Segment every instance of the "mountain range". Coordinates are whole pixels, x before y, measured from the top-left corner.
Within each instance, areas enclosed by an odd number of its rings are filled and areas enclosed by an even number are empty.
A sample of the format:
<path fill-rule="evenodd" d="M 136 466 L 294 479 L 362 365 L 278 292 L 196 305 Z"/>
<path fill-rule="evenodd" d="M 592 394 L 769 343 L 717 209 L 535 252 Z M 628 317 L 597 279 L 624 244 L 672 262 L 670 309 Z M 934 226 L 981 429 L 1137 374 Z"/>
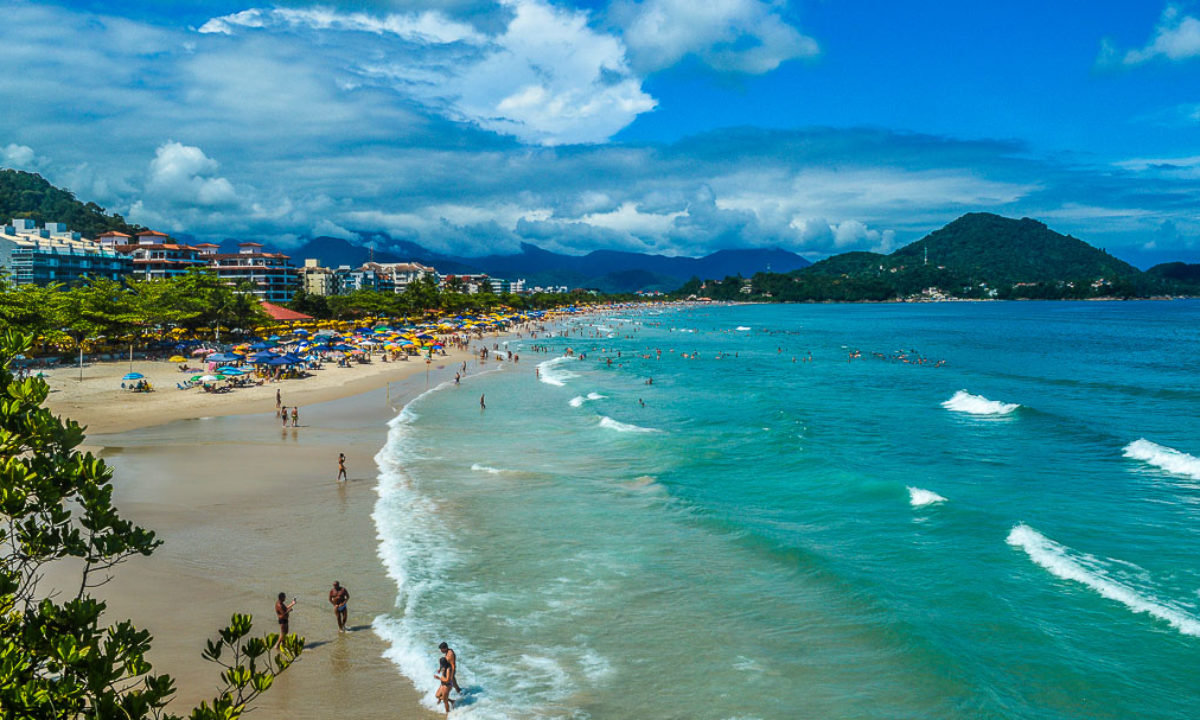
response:
<path fill-rule="evenodd" d="M 1058 233 L 1031 218 L 1012 219 L 989 213 L 970 213 L 889 254 L 850 252 L 832 256 L 813 264 L 797 254 L 779 248 L 727 249 L 697 258 L 601 250 L 578 256 L 556 253 L 525 243 L 517 253 L 470 257 L 438 253 L 410 241 L 394 239 L 383 233 L 360 234 L 358 243 L 335 237 L 313 237 L 297 247 L 273 248 L 292 256 L 298 264 L 307 258 L 318 258 L 325 266 L 358 266 L 373 257 L 378 262 L 412 261 L 433 266 L 444 275 L 481 273 L 508 279 L 525 279 L 528 286 L 560 286 L 593 288 L 606 292 L 645 290 L 673 291 L 686 284 L 694 292 L 704 280 L 733 279 L 720 291 L 744 299 L 747 278 L 753 278 L 759 294 L 796 299 L 881 299 L 902 297 L 931 286 L 955 288 L 968 296 L 996 291 L 1019 296 L 1075 296 L 1088 286 L 1096 293 L 1159 294 L 1200 294 L 1200 265 L 1175 262 L 1157 265 L 1144 272 L 1079 239 Z M 60 221 L 90 237 L 109 229 L 133 234 L 145 229 L 53 185 L 35 173 L 0 168 L 0 218 L 30 218 L 38 222 Z M 237 239 L 221 243 L 227 250 L 236 248 Z M 181 233 L 177 239 L 186 242 L 191 238 Z"/>

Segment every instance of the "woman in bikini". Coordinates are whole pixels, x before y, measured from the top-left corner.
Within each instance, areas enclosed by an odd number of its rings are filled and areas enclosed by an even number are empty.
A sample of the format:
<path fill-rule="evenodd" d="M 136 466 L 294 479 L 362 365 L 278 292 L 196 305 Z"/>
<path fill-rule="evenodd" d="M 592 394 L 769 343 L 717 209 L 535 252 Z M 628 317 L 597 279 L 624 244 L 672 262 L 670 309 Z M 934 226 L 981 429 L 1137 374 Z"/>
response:
<path fill-rule="evenodd" d="M 435 695 L 436 700 L 443 703 L 445 710 L 448 715 L 455 701 L 449 697 L 452 686 L 451 671 L 451 667 L 449 662 L 444 656 L 439 659 L 439 672 L 435 673 L 435 677 L 440 681 L 440 685 Z"/>

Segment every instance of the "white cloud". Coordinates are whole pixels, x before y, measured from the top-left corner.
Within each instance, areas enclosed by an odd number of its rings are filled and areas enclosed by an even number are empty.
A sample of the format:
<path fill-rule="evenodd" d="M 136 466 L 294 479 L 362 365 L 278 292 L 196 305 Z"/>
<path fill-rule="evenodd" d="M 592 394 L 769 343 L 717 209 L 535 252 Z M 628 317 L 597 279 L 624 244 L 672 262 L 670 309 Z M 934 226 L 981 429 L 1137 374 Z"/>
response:
<path fill-rule="evenodd" d="M 150 163 L 145 192 L 161 199 L 175 203 L 209 206 L 226 206 L 236 204 L 238 197 L 233 185 L 226 179 L 215 175 L 219 167 L 216 161 L 206 156 L 200 148 L 170 141 L 160 146 L 156 151 L 155 157 Z"/>
<path fill-rule="evenodd" d="M 455 21 L 436 11 L 375 16 L 364 12 L 342 13 L 330 8 L 317 7 L 300 9 L 287 8 L 253 9 L 211 19 L 198 28 L 200 33 L 232 35 L 236 29 L 301 28 L 362 32 L 380 35 L 390 34 L 406 40 L 439 43 L 468 42 L 476 45 L 486 39 L 470 25 Z"/>
<path fill-rule="evenodd" d="M 33 170 L 37 163 L 37 159 L 33 149 L 27 146 L 11 143 L 0 149 L 0 165 L 13 169 L 28 170 Z"/>
<path fill-rule="evenodd" d="M 1185 15 L 1178 5 L 1168 4 L 1154 30 L 1154 36 L 1143 48 L 1129 50 L 1121 60 L 1126 65 L 1137 65 L 1159 58 L 1176 61 L 1200 57 L 1200 20 L 1190 15 Z M 1104 44 L 1101 53 L 1101 62 L 1117 55 L 1110 44 Z"/>
<path fill-rule="evenodd" d="M 298 33 L 312 33 L 322 41 L 335 32 L 377 35 L 380 44 L 363 46 L 361 52 L 331 59 L 340 66 L 331 83 L 348 93 L 365 86 L 389 88 L 451 118 L 532 143 L 545 145 L 603 142 L 645 112 L 655 109 L 656 101 L 642 90 L 641 81 L 630 69 L 621 40 L 590 28 L 587 12 L 556 7 L 543 0 L 501 0 L 511 15 L 502 31 L 490 36 L 435 12 L 376 16 L 364 13 L 343 13 L 328 9 L 254 9 L 210 20 L 199 29 L 201 33 L 230 35 L 243 31 L 265 33 L 292 47 Z"/>
<path fill-rule="evenodd" d="M 819 55 L 819 46 L 815 40 L 802 34 L 782 17 L 779 4 L 760 0 L 643 0 L 639 2 L 624 0 L 612 8 L 609 15 L 617 25 L 623 27 L 623 36 L 632 53 L 634 64 L 639 70 L 652 71 L 669 67 L 691 55 L 718 71 L 757 74 L 769 72 L 785 61 Z"/>

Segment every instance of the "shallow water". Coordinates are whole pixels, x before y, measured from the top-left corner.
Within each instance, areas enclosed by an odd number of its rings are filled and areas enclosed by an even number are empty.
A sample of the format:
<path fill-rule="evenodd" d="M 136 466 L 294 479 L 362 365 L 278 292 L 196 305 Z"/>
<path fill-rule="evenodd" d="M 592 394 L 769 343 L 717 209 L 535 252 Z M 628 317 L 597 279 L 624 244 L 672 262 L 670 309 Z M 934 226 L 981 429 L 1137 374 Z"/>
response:
<path fill-rule="evenodd" d="M 1200 302 L 1010 304 L 747 306 L 630 313 L 580 322 L 571 338 L 538 339 L 555 350 L 540 356 L 514 340 L 521 363 L 422 395 L 393 422 L 388 444 L 380 453 L 379 501 L 375 513 L 382 559 L 398 590 L 397 608 L 374 623 L 399 671 L 432 696 L 437 640 L 446 639 L 459 651 L 465 698 L 456 714 L 474 718 L 1011 718 L 1192 718 L 1200 701 L 1194 682 L 1200 670 L 1200 525 Z M 588 359 L 555 359 L 568 345 Z"/>

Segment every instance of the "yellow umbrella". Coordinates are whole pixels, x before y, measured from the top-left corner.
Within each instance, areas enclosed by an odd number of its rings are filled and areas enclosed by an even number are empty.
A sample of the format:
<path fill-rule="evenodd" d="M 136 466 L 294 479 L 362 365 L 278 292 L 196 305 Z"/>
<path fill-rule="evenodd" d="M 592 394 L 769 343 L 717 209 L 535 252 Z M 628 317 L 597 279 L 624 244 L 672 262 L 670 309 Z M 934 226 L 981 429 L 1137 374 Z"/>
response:
<path fill-rule="evenodd" d="M 176 355 L 169 358 L 169 362 L 175 363 L 180 362 L 186 362 L 186 358 L 182 356 Z"/>

